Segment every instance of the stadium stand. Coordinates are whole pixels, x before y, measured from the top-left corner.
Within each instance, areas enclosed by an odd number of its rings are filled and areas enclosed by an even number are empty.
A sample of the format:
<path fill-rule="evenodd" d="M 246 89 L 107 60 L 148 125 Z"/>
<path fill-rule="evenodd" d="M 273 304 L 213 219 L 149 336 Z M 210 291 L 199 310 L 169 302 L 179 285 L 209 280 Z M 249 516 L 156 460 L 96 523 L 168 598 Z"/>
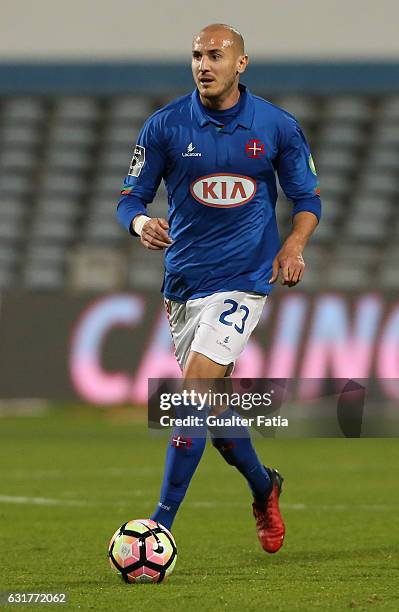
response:
<path fill-rule="evenodd" d="M 64 287 L 84 289 L 158 288 L 162 278 L 162 254 L 152 253 L 150 258 L 137 241 L 129 240 L 115 218 L 115 205 L 138 132 L 146 117 L 165 102 L 161 98 L 129 95 L 114 97 L 89 96 L 75 97 L 27 96 L 7 97 L 0 101 L 0 287 L 21 287 L 50 290 Z M 396 243 L 399 227 L 399 97 L 381 95 L 306 96 L 288 95 L 271 100 L 299 118 L 310 142 L 319 174 L 324 206 L 323 219 L 306 252 L 307 270 L 304 289 L 365 289 L 372 287 L 395 289 L 399 288 L 399 248 Z M 280 189 L 277 214 L 282 236 L 288 232 L 290 220 L 290 206 Z M 153 216 L 167 215 L 167 200 L 163 186 L 149 210 Z"/>

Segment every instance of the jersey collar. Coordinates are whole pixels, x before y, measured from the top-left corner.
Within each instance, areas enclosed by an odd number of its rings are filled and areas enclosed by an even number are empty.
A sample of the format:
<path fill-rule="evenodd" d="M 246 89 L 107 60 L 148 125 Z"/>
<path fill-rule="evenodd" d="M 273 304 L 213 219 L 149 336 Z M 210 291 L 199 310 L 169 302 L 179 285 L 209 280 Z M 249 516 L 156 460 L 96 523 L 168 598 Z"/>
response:
<path fill-rule="evenodd" d="M 231 134 L 236 128 L 239 125 L 246 129 L 250 129 L 252 125 L 254 116 L 254 104 L 251 93 L 246 86 L 240 83 L 238 86 L 241 94 L 244 98 L 244 102 L 241 110 L 237 117 L 227 126 L 222 130 Z M 219 128 L 223 124 L 217 120 L 208 116 L 203 110 L 200 100 L 197 88 L 192 94 L 192 104 L 193 112 L 200 126 L 203 127 L 210 123 L 216 124 Z"/>

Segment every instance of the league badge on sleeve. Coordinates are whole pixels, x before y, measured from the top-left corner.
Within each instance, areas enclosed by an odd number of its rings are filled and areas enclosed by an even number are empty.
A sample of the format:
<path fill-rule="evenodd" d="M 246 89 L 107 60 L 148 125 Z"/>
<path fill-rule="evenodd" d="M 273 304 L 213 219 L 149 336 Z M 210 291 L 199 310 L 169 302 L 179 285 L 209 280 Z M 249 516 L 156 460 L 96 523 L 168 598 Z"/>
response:
<path fill-rule="evenodd" d="M 133 158 L 132 158 L 128 174 L 130 176 L 138 177 L 145 162 L 145 147 L 139 146 L 141 145 L 136 145 L 135 148 Z"/>
<path fill-rule="evenodd" d="M 309 166 L 311 170 L 312 173 L 316 176 L 317 176 L 317 173 L 314 161 L 311 154 L 309 156 L 308 162 L 309 160 Z"/>

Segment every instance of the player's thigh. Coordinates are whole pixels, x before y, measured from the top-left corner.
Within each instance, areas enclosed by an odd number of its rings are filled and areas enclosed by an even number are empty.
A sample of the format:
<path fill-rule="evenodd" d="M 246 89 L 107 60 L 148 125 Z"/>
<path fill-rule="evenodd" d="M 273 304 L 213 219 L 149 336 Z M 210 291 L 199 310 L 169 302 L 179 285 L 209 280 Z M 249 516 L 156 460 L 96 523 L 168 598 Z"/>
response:
<path fill-rule="evenodd" d="M 190 309 L 190 314 L 188 315 L 186 304 L 173 301 L 165 298 L 165 306 L 173 342 L 175 355 L 183 374 L 183 379 L 211 379 L 222 378 L 226 375 L 227 366 L 216 363 L 204 355 L 190 350 L 200 319 L 203 308 L 207 302 L 207 298 L 199 298 L 195 303 L 195 307 Z"/>
<path fill-rule="evenodd" d="M 186 303 L 181 303 L 165 298 L 164 302 L 173 343 L 175 356 L 178 363 L 182 371 L 187 360 L 198 323 L 200 312 L 196 312 L 188 319 L 187 312 Z"/>
<path fill-rule="evenodd" d="M 185 379 L 208 379 L 221 378 L 225 377 L 228 366 L 218 363 L 201 353 L 191 350 L 185 363 L 183 371 L 183 375 Z"/>
<path fill-rule="evenodd" d="M 223 365 L 229 365 L 237 359 L 244 349 L 261 316 L 266 297 L 256 294 L 237 291 L 230 292 L 220 292 L 206 298 L 206 302 L 202 304 L 201 312 L 193 341 L 191 345 L 191 351 L 200 353 L 217 363 Z M 187 314 L 190 315 L 190 310 L 196 306 L 188 300 L 187 305 Z"/>

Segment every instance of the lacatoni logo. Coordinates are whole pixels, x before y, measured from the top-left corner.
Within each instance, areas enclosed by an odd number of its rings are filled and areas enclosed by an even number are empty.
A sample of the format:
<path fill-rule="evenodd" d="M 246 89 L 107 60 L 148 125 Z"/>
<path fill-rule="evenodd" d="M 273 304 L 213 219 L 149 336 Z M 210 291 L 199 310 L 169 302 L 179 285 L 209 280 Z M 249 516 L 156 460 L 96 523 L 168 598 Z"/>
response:
<path fill-rule="evenodd" d="M 190 192 L 195 199 L 202 204 L 212 207 L 222 207 L 227 208 L 240 206 L 252 200 L 256 192 L 256 182 L 251 177 L 226 173 L 224 174 L 213 174 L 201 177 L 194 181 L 190 186 Z"/>
<path fill-rule="evenodd" d="M 200 157 L 203 155 L 199 152 L 196 152 L 195 149 L 196 148 L 191 141 L 187 147 L 187 151 L 182 153 L 182 157 Z"/>

